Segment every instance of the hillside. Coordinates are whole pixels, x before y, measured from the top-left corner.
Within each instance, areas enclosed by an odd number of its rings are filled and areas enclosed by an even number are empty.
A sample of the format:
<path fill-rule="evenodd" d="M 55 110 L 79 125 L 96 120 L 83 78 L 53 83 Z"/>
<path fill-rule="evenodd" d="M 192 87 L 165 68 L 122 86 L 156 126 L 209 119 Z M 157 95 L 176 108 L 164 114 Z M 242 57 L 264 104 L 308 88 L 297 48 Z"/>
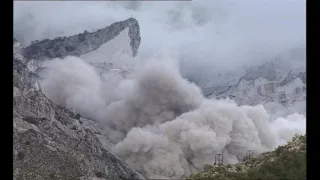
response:
<path fill-rule="evenodd" d="M 36 38 L 25 48 L 20 39 L 14 40 L 13 121 L 13 143 L 14 179 L 21 179 L 137 179 L 178 179 L 188 177 L 187 179 L 256 179 L 261 177 L 269 179 L 297 178 L 302 180 L 305 176 L 305 147 L 305 136 L 296 136 L 292 142 L 274 151 L 261 154 L 287 142 L 296 134 L 305 133 L 305 116 L 306 78 L 304 65 L 305 59 L 305 48 L 297 45 L 297 49 L 285 48 L 280 52 L 272 52 L 267 56 L 249 56 L 245 58 L 255 60 L 260 62 L 241 64 L 242 58 L 236 54 L 246 49 L 224 47 L 223 41 L 230 39 L 230 44 L 235 44 L 235 38 L 225 36 L 219 42 L 216 36 L 207 44 L 207 37 L 182 34 L 181 40 L 165 36 L 171 32 L 159 33 L 151 28 L 154 21 L 156 29 L 163 29 L 156 20 L 149 23 L 139 16 L 135 16 L 141 18 L 143 42 L 138 54 L 141 39 L 139 22 L 130 15 L 129 19 L 113 23 L 101 29 L 91 27 L 79 30 L 80 34 L 62 36 L 52 39 Z M 221 166 L 205 165 L 213 163 L 211 158 L 217 153 L 223 153 L 225 164 L 239 164 Z M 212 67 L 229 58 L 235 60 L 236 68 L 229 68 Z M 261 155 L 252 158 L 242 159 L 245 152 L 250 149 Z M 167 59 L 166 52 L 162 52 L 161 41 L 165 41 L 165 47 L 169 54 L 181 54 Z M 183 67 L 186 58 L 198 63 L 200 68 L 189 64 L 189 68 Z M 196 51 L 190 53 L 186 44 L 190 44 Z M 196 58 L 213 60 L 204 64 Z M 229 57 L 220 59 L 219 52 Z M 161 57 L 166 61 L 157 62 Z M 192 53 L 200 55 L 193 58 Z M 237 31 L 235 37 L 242 33 Z M 29 36 L 26 31 L 23 37 Z M 72 29 L 78 29 L 71 24 Z"/>
<path fill-rule="evenodd" d="M 203 167 L 203 171 L 192 175 L 185 179 L 191 180 L 196 179 L 224 180 L 239 179 L 298 179 L 296 180 L 306 179 L 306 135 L 301 136 L 297 134 L 293 139 L 284 146 L 280 146 L 273 151 L 264 153 L 250 159 L 234 165 L 223 165 L 219 166 L 215 165 L 206 165 Z"/>
<path fill-rule="evenodd" d="M 108 140 L 90 120 L 83 118 L 78 114 L 68 108 L 60 106 L 54 103 L 45 96 L 36 82 L 37 75 L 32 70 L 36 69 L 26 58 L 23 53 L 23 48 L 19 42 L 14 39 L 13 52 L 13 179 L 32 179 L 36 180 L 47 179 L 73 179 L 88 180 L 111 179 L 144 179 L 143 176 L 130 168 L 117 157 L 110 152 L 107 142 Z"/>

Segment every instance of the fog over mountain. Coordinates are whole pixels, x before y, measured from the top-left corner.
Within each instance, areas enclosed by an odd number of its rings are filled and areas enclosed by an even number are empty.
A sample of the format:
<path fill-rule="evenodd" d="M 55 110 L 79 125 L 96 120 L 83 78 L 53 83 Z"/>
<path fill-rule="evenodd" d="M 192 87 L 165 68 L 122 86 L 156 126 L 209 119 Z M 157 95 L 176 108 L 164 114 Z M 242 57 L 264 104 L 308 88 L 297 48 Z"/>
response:
<path fill-rule="evenodd" d="M 28 46 L 32 41 L 61 36 L 68 36 L 105 27 L 111 23 L 133 17 L 137 19 L 141 29 L 141 42 L 137 56 L 133 58 L 130 54 L 130 43 L 127 30 L 95 51 L 76 57 L 71 56 L 44 61 L 42 65 L 47 70 L 40 72 L 42 92 L 55 103 L 72 108 L 83 117 L 95 120 L 103 127 L 108 139 L 113 142 L 112 151 L 131 167 L 149 178 L 179 178 L 198 171 L 205 164 L 212 164 L 216 153 L 223 153 L 226 163 L 238 163 L 248 149 L 253 150 L 257 153 L 268 151 L 290 140 L 295 133 L 304 134 L 306 126 L 305 106 L 305 1 L 300 0 L 284 1 L 269 1 L 193 0 L 195 1 L 165 2 L 71 2 L 14 2 L 14 36 L 24 46 Z"/>

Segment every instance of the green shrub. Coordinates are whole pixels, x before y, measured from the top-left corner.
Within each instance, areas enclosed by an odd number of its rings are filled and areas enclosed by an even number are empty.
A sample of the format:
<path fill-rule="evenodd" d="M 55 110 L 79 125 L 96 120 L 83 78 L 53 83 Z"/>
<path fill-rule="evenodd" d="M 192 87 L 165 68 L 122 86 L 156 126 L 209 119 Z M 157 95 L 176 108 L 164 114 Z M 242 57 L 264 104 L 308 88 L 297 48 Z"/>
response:
<path fill-rule="evenodd" d="M 279 146 L 275 151 L 268 153 L 264 153 L 258 158 L 252 159 L 253 167 L 246 171 L 241 171 L 242 169 L 240 165 L 236 165 L 235 168 L 237 172 L 228 171 L 231 165 L 227 165 L 226 168 L 221 167 L 205 166 L 205 170 L 210 173 L 204 173 L 202 172 L 198 173 L 189 177 L 189 179 L 196 179 L 221 180 L 245 180 L 249 179 L 254 180 L 278 180 L 287 179 L 298 180 L 302 180 L 306 179 L 306 136 L 301 136 L 297 135 L 292 139 L 296 143 L 283 146 Z M 299 145 L 298 149 L 288 150 L 292 145 Z M 220 172 L 216 175 L 212 172 Z M 273 161 L 269 161 L 272 157 Z M 205 174 L 205 178 L 201 176 Z"/>
<path fill-rule="evenodd" d="M 236 166 L 236 170 L 239 171 L 241 170 L 241 167 L 240 166 Z"/>
<path fill-rule="evenodd" d="M 276 151 L 276 155 L 280 155 L 285 149 L 285 147 L 284 146 L 280 146 L 276 149 L 275 153 Z"/>
<path fill-rule="evenodd" d="M 251 179 L 302 179 L 306 179 L 306 153 L 300 152 L 293 152 L 287 151 L 289 152 L 282 153 L 275 161 L 263 164 L 260 167 L 251 169 L 247 173 L 248 178 Z"/>

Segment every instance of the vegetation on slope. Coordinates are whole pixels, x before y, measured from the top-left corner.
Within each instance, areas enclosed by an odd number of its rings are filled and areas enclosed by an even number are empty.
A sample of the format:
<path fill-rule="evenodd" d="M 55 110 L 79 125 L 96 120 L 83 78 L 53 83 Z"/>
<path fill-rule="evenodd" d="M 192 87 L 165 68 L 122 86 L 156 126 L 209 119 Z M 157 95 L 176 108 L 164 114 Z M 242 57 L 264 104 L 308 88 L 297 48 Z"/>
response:
<path fill-rule="evenodd" d="M 231 180 L 252 179 L 267 180 L 274 179 L 272 180 L 281 179 L 295 179 L 299 180 L 306 179 L 306 135 L 300 136 L 301 135 L 296 135 L 291 142 L 283 146 L 280 146 L 275 150 L 271 152 L 267 152 L 260 155 L 259 156 L 238 164 L 232 165 L 220 165 L 222 166 L 205 165 L 202 172 L 197 173 L 190 176 L 185 179 L 190 180 L 196 179 L 219 180 Z"/>

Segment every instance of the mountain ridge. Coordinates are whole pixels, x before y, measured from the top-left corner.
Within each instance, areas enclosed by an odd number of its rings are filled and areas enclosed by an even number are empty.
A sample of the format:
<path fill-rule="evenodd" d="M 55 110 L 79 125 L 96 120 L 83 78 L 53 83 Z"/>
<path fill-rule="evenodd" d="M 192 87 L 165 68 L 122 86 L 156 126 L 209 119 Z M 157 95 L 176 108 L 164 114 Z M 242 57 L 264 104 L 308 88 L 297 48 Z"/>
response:
<path fill-rule="evenodd" d="M 109 151 L 107 145 L 102 143 L 96 133 L 98 129 L 92 126 L 88 127 L 86 122 L 90 121 L 75 113 L 67 108 L 56 105 L 43 94 L 40 87 L 34 84 L 35 73 L 29 70 L 26 60 L 22 53 L 23 48 L 18 41 L 14 40 L 13 51 L 13 135 L 13 178 L 16 179 L 74 179 L 89 180 L 112 179 L 145 179 L 142 175 L 131 169 Z"/>
<path fill-rule="evenodd" d="M 267 152 L 251 157 L 248 156 L 244 158 L 243 162 L 237 164 L 231 165 L 205 165 L 202 171 L 185 178 L 185 179 L 189 180 L 196 179 L 217 179 L 221 180 L 242 179 L 306 179 L 306 135 L 295 135 L 291 141 L 284 145 L 279 147 L 273 151 Z"/>

